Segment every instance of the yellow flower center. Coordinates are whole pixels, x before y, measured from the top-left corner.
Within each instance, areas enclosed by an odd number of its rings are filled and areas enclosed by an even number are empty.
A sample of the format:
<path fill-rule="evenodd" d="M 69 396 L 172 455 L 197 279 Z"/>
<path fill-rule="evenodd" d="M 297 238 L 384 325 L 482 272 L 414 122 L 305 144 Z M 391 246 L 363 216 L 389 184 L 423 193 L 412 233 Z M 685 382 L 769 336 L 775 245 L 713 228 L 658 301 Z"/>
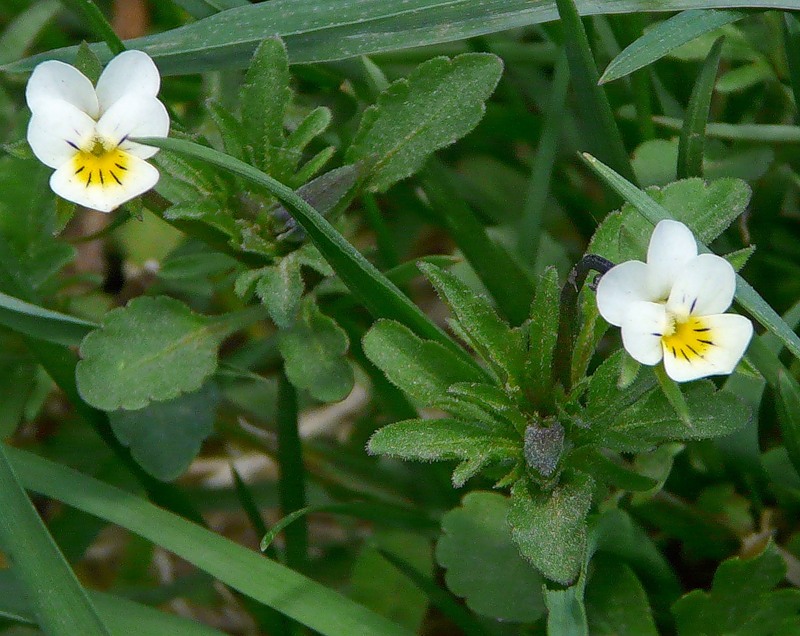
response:
<path fill-rule="evenodd" d="M 88 187 L 119 187 L 123 185 L 130 167 L 130 155 L 119 149 L 116 144 L 109 144 L 103 139 L 96 136 L 88 147 L 80 148 L 72 159 L 74 172 L 78 179 Z"/>
<path fill-rule="evenodd" d="M 677 359 L 682 359 L 688 362 L 698 359 L 702 359 L 711 347 L 715 346 L 712 330 L 702 317 L 691 317 L 681 320 L 672 315 L 668 315 L 669 324 L 662 335 L 661 339 L 665 354 L 671 355 Z"/>

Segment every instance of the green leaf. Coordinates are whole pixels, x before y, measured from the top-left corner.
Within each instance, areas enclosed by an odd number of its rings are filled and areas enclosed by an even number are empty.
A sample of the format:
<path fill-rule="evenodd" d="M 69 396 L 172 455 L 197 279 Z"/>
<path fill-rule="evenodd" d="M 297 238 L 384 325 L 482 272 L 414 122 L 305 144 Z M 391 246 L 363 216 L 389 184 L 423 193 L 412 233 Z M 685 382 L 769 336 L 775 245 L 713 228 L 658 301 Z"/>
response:
<path fill-rule="evenodd" d="M 524 338 L 520 330 L 514 330 L 499 317 L 486 298 L 476 294 L 454 275 L 431 264 L 419 263 L 419 269 L 429 280 L 439 295 L 450 307 L 464 332 L 469 336 L 469 342 L 487 363 L 499 372 L 500 378 L 513 384 L 520 384 L 522 373 L 524 349 Z"/>
<path fill-rule="evenodd" d="M 39 624 L 47 633 L 68 636 L 107 636 L 109 632 L 86 593 L 50 535 L 39 514 L 27 496 L 6 453 L 6 444 L 0 444 L 0 508 L 4 512 L 0 517 L 0 547 L 13 564 L 14 573 L 23 586 L 27 597 L 33 607 Z"/>
<path fill-rule="evenodd" d="M 795 16 L 791 13 L 787 11 L 783 13 L 783 22 L 782 20 L 784 46 L 789 70 L 789 75 L 795 103 L 795 109 L 800 108 L 800 24 Z M 797 113 L 794 120 L 798 119 Z"/>
<path fill-rule="evenodd" d="M 591 475 L 599 482 L 606 483 L 621 489 L 635 492 L 651 490 L 659 483 L 654 479 L 640 474 L 614 461 L 601 452 L 598 448 L 591 446 L 583 446 L 573 451 L 565 460 L 565 464 Z"/>
<path fill-rule="evenodd" d="M 96 328 L 96 324 L 77 318 L 28 303 L 0 292 L 0 324 L 20 333 L 46 341 L 69 346 L 77 345 L 91 331 Z"/>
<path fill-rule="evenodd" d="M 381 369 L 391 382 L 417 400 L 426 405 L 432 405 L 445 396 L 449 387 L 458 382 L 480 382 L 486 378 L 471 365 L 465 364 L 448 350 L 438 343 L 421 339 L 407 328 L 394 321 L 380 320 L 368 331 L 363 340 L 364 351 L 371 362 Z"/>
<path fill-rule="evenodd" d="M 184 559 L 234 589 L 292 618 L 325 636 L 376 636 L 411 636 L 408 631 L 342 596 L 337 592 L 198 525 L 147 502 L 140 497 L 85 476 L 70 469 L 16 449 L 8 448 L 15 470 L 26 488 L 50 497 L 129 530 Z M 37 567 L 41 567 L 41 552 L 31 551 Z"/>
<path fill-rule="evenodd" d="M 551 492 L 536 492 L 526 480 L 518 481 L 512 489 L 512 502 L 508 517 L 508 521 L 512 528 L 512 536 L 523 556 L 531 562 L 545 577 L 564 585 L 570 584 L 578 575 L 585 559 L 587 533 L 586 518 L 591 504 L 593 484 L 592 478 L 580 473 L 563 473 L 561 482 Z"/>
<path fill-rule="evenodd" d="M 168 138 L 147 138 L 147 144 L 192 156 L 232 172 L 269 191 L 287 207 L 331 266 L 352 292 L 375 317 L 390 317 L 412 328 L 421 336 L 435 340 L 460 357 L 463 363 L 477 366 L 465 351 L 457 345 L 394 285 L 368 261 L 317 211 L 290 189 L 253 167 L 217 151 L 187 141 Z"/>
<path fill-rule="evenodd" d="M 322 313 L 312 298 L 307 298 L 302 304 L 297 321 L 289 328 L 280 332 L 278 338 L 278 346 L 285 363 L 286 374 L 295 387 L 309 391 L 314 398 L 324 402 L 338 401 L 345 398 L 352 389 L 354 381 L 353 369 L 345 357 L 349 344 L 346 333 L 335 321 Z"/>
<path fill-rule="evenodd" d="M 43 30 L 54 18 L 62 8 L 62 3 L 57 0 L 44 0 L 44 1 L 31 4 L 26 10 L 18 14 L 5 28 L 0 36 L 0 64 L 8 63 L 21 58 Z"/>
<path fill-rule="evenodd" d="M 677 178 L 697 177 L 702 176 L 705 141 L 705 130 L 707 123 L 722 50 L 723 39 L 719 38 L 714 44 L 703 64 L 691 94 L 679 143 Z"/>
<path fill-rule="evenodd" d="M 283 42 L 277 37 L 264 40 L 255 50 L 246 75 L 246 81 L 241 91 L 242 122 L 253 154 L 253 166 L 268 171 L 275 158 L 275 149 L 281 148 L 284 140 L 283 123 L 292 94 L 289 88 L 288 56 Z"/>
<path fill-rule="evenodd" d="M 737 218 L 745 211 L 750 200 L 751 190 L 743 180 L 726 178 L 706 182 L 698 178 L 690 178 L 672 183 L 662 188 L 650 188 L 646 190 L 647 196 L 673 218 L 686 224 L 702 243 L 709 243 L 715 239 Z M 633 259 L 644 260 L 654 224 L 640 214 L 634 205 L 627 203 L 620 210 L 607 216 L 597 229 L 587 251 L 599 254 L 617 263 Z"/>
<path fill-rule="evenodd" d="M 239 159 L 246 160 L 247 158 L 244 149 L 247 142 L 247 136 L 243 124 L 223 105 L 215 101 L 207 101 L 206 107 L 220 134 L 223 144 L 226 153 Z"/>
<path fill-rule="evenodd" d="M 778 401 L 777 401 L 779 420 L 783 442 L 789 457 L 795 469 L 800 475 L 800 386 L 795 379 L 781 368 L 778 372 Z"/>
<path fill-rule="evenodd" d="M 541 593 L 543 582 L 541 576 L 520 554 L 511 537 L 510 528 L 506 520 L 510 506 L 509 499 L 497 493 L 471 492 L 464 497 L 460 507 L 452 509 L 441 518 L 442 532 L 436 547 L 436 561 L 446 570 L 445 579 L 448 588 L 455 594 L 464 598 L 468 607 L 476 613 L 503 621 L 531 623 L 537 621 L 544 614 L 544 600 Z"/>
<path fill-rule="evenodd" d="M 494 55 L 474 53 L 457 56 L 451 60 L 445 57 L 435 58 L 417 67 L 408 78 L 398 80 L 379 96 L 377 103 L 364 111 L 359 128 L 346 155 L 348 162 L 369 161 L 372 169 L 368 188 L 377 191 L 384 191 L 398 181 L 414 174 L 434 151 L 451 144 L 471 131 L 483 116 L 485 102 L 492 93 L 502 74 L 502 61 Z"/>
<path fill-rule="evenodd" d="M 140 297 L 131 301 L 126 307 L 113 310 L 105 315 L 100 328 L 89 334 L 82 342 L 80 351 L 82 359 L 77 365 L 76 378 L 80 395 L 90 405 L 106 411 L 141 409 L 154 400 L 159 401 L 169 400 L 181 394 L 197 390 L 217 367 L 217 347 L 228 331 L 218 323 L 195 313 L 179 301 L 166 297 Z"/>
<path fill-rule="evenodd" d="M 519 443 L 515 441 L 492 433 L 483 427 L 451 419 L 420 420 L 416 419 L 390 424 L 380 429 L 370 438 L 367 448 L 371 454 L 382 454 L 403 459 L 427 461 L 438 461 L 460 459 L 466 464 L 454 474 L 453 480 L 455 487 L 460 487 L 480 470 L 490 463 L 506 461 L 514 458 L 519 455 Z"/>
<path fill-rule="evenodd" d="M 455 402 L 461 404 L 468 402 L 477 407 L 485 414 L 482 420 L 488 424 L 497 426 L 498 419 L 502 422 L 500 430 L 515 430 L 519 432 L 523 432 L 528 424 L 528 419 L 505 391 L 494 385 L 470 383 L 456 383 L 448 387 L 447 392 L 454 399 L 441 401 L 436 405 L 448 411 L 450 406 L 455 406 Z"/>
<path fill-rule="evenodd" d="M 672 607 L 680 636 L 714 636 L 718 635 L 763 636 L 777 634 L 779 629 L 791 621 L 795 629 L 800 626 L 800 589 L 773 589 L 783 581 L 786 571 L 786 564 L 775 546 L 770 542 L 761 554 L 746 560 L 736 557 L 724 561 L 718 568 L 710 591 L 695 590 L 684 596 Z"/>
<path fill-rule="evenodd" d="M 587 620 L 583 597 L 584 584 L 581 578 L 578 582 L 565 589 L 545 588 L 545 600 L 548 612 L 547 621 L 547 633 L 556 635 L 583 636 L 589 636 Z"/>
<path fill-rule="evenodd" d="M 633 169 L 612 109 L 605 91 L 599 84 L 599 76 L 587 34 L 574 0 L 556 0 L 556 4 L 563 29 L 564 44 L 569 64 L 571 79 L 576 95 L 575 106 L 580 114 L 586 136 L 582 143 L 581 149 L 588 149 L 630 180 L 635 180 Z"/>
<path fill-rule="evenodd" d="M 553 385 L 553 356 L 557 340 L 560 311 L 560 290 L 557 271 L 550 266 L 539 280 L 530 313 L 530 323 L 528 327 L 528 347 L 524 370 L 524 386 L 533 403 L 537 405 L 549 404 L 552 399 L 550 392 Z"/>
<path fill-rule="evenodd" d="M 710 9 L 706 10 L 692 9 L 680 13 L 655 25 L 616 56 L 608 66 L 600 79 L 600 83 L 607 83 L 624 77 L 643 67 L 656 61 L 680 46 L 698 37 L 739 20 L 747 15 L 747 11 Z"/>
<path fill-rule="evenodd" d="M 103 40 L 114 55 L 117 55 L 126 50 L 125 46 L 101 11 L 92 0 L 62 0 L 62 3 L 86 23 L 89 28 L 102 40 Z"/>
<path fill-rule="evenodd" d="M 759 323 L 778 337 L 795 357 L 800 358 L 800 338 L 786 324 L 774 310 L 741 276 L 737 275 L 737 286 L 736 299 Z M 654 226 L 661 220 L 671 218 L 670 213 L 650 197 L 609 168 L 590 156 L 584 155 L 585 162 L 611 187 L 630 203 Z M 708 248 L 701 244 L 700 250 L 708 252 Z M 701 237 L 704 232 L 697 232 Z"/>
<path fill-rule="evenodd" d="M 149 474 L 163 481 L 171 481 L 183 474 L 200 451 L 201 444 L 213 431 L 219 395 L 212 383 L 207 385 L 199 391 L 164 402 L 152 403 L 143 409 L 132 411 L 117 411 L 109 413 L 109 420 L 115 435 L 123 445 L 129 447 L 134 458 Z"/>
<path fill-rule="evenodd" d="M 304 289 L 304 285 L 301 275 L 300 265 L 296 259 L 289 256 L 280 259 L 277 265 L 264 268 L 261 272 L 255 287 L 256 293 L 267 308 L 273 321 L 280 328 L 289 328 L 295 320 Z"/>
<path fill-rule="evenodd" d="M 647 595 L 641 583 L 630 567 L 607 556 L 599 555 L 592 560 L 592 573 L 587 585 L 586 594 L 586 607 L 590 632 L 594 636 L 658 636 Z"/>

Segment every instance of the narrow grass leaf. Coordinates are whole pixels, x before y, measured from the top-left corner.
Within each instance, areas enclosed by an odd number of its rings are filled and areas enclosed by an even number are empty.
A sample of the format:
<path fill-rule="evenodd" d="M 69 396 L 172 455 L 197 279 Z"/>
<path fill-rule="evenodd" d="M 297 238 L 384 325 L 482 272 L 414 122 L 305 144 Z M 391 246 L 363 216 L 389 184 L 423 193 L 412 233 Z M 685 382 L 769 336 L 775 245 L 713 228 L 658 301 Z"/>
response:
<path fill-rule="evenodd" d="M 62 3 L 84 20 L 89 27 L 100 39 L 104 41 L 114 56 L 126 50 L 125 46 L 101 11 L 92 0 L 61 0 Z"/>
<path fill-rule="evenodd" d="M 257 185 L 265 188 L 285 205 L 305 231 L 324 257 L 353 293 L 375 317 L 391 317 L 401 322 L 422 336 L 439 342 L 469 365 L 476 366 L 471 358 L 359 252 L 316 210 L 289 188 L 260 171 L 245 163 L 212 149 L 188 141 L 165 138 L 145 138 L 138 141 L 205 161 L 236 174 Z"/>
<path fill-rule="evenodd" d="M 633 169 L 619 129 L 605 91 L 599 84 L 599 76 L 587 35 L 579 13 L 573 0 L 555 0 L 563 27 L 564 42 L 567 54 L 573 85 L 577 94 L 576 104 L 581 114 L 588 137 L 587 144 L 593 153 L 632 182 L 636 181 Z"/>
<path fill-rule="evenodd" d="M 693 88 L 680 137 L 678 151 L 677 174 L 678 179 L 703 175 L 703 162 L 705 143 L 705 130 L 708 120 L 714 88 L 722 50 L 723 38 L 719 38 L 715 42 L 703 64 L 698 78 Z"/>
<path fill-rule="evenodd" d="M 15 574 L 24 587 L 39 624 L 46 633 L 62 636 L 108 636 L 109 632 L 83 588 L 53 540 L 39 515 L 23 489 L 6 453 L 6 445 L 0 445 L 0 546 L 11 560 Z"/>
<path fill-rule="evenodd" d="M 783 442 L 789 457 L 796 471 L 800 474 L 800 386 L 794 378 L 788 374 L 785 370 L 781 369 L 778 373 L 778 412 Z"/>
<path fill-rule="evenodd" d="M 8 63 L 21 57 L 32 44 L 46 25 L 50 23 L 61 9 L 62 3 L 58 0 L 46 0 L 42 2 L 33 3 L 8 24 L 0 36 L 0 64 Z"/>
<path fill-rule="evenodd" d="M 768 144 L 793 144 L 800 143 L 800 126 L 772 124 L 741 124 L 719 123 L 707 123 L 706 136 L 720 139 Z M 680 131 L 683 126 L 682 120 L 673 117 L 661 116 L 654 116 L 653 121 L 657 124 L 673 131 Z"/>
<path fill-rule="evenodd" d="M 375 636 L 411 636 L 407 630 L 353 602 L 336 592 L 219 535 L 157 507 L 136 496 L 29 453 L 15 449 L 8 449 L 13 465 L 25 487 L 127 529 L 177 555 L 236 590 L 281 612 L 325 636 Z M 32 552 L 38 567 L 41 556 Z M 83 636 L 92 632 L 78 632 Z"/>
<path fill-rule="evenodd" d="M 692 9 L 680 13 L 654 26 L 615 57 L 605 70 L 600 80 L 601 85 L 624 77 L 660 59 L 675 49 L 698 37 L 739 20 L 747 15 L 747 11 L 709 9 L 709 10 Z"/>
<path fill-rule="evenodd" d="M 746 310 L 763 326 L 776 335 L 794 356 L 800 358 L 800 339 L 772 308 L 741 276 L 737 274 L 736 300 Z M 582 154 L 586 163 L 602 178 L 604 182 L 632 205 L 655 226 L 659 221 L 671 218 L 668 212 L 645 193 L 590 155 Z M 702 251 L 709 252 L 708 248 L 703 246 Z"/>
<path fill-rule="evenodd" d="M 86 335 L 98 326 L 94 323 L 47 309 L 5 294 L 0 292 L 0 324 L 13 330 L 31 337 L 66 346 L 77 346 Z"/>
<path fill-rule="evenodd" d="M 799 119 L 798 111 L 800 111 L 800 23 L 793 13 L 784 12 L 782 24 L 783 30 L 784 47 L 789 69 L 789 75 L 795 103 L 795 111 L 796 109 L 795 122 Z"/>

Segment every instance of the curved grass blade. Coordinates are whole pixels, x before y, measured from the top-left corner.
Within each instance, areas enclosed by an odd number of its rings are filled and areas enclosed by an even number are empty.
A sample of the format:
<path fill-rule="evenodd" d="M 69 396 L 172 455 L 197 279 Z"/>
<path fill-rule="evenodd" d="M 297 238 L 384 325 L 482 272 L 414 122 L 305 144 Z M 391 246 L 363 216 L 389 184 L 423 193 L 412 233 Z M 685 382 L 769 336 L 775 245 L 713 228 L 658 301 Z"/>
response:
<path fill-rule="evenodd" d="M 355 296 L 377 318 L 392 318 L 407 326 L 423 338 L 436 341 L 449 349 L 473 368 L 478 368 L 473 359 L 438 327 L 390 281 L 359 252 L 317 211 L 288 187 L 248 164 L 213 149 L 188 141 L 169 138 L 138 138 L 138 142 L 157 147 L 202 160 L 231 172 L 258 186 L 266 189 L 284 204 L 334 270 Z"/>
<path fill-rule="evenodd" d="M 699 76 L 693 88 L 690 99 L 679 141 L 677 167 L 677 179 L 682 179 L 695 176 L 702 177 L 703 173 L 703 160 L 705 144 L 705 130 L 707 123 L 722 50 L 723 38 L 719 37 L 714 43 L 702 66 Z"/>
<path fill-rule="evenodd" d="M 800 126 L 771 124 L 746 124 L 708 123 L 705 130 L 706 137 L 716 138 L 734 141 L 742 141 L 767 144 L 791 144 L 800 143 Z M 653 116 L 653 122 L 670 130 L 677 131 L 682 130 L 683 123 L 680 119 L 664 116 Z"/>
<path fill-rule="evenodd" d="M 272 0 L 217 13 L 197 22 L 166 32 L 126 41 L 129 47 L 142 50 L 153 56 L 163 74 L 185 74 L 224 69 L 247 67 L 256 48 L 267 35 L 277 35 L 285 41 L 292 64 L 331 61 L 460 40 L 516 28 L 558 20 L 558 14 L 554 0 L 407 0 L 400 2 L 376 0 Z M 582 15 L 713 8 L 719 9 L 740 7 L 798 9 L 800 5 L 794 0 L 662 0 L 657 2 L 638 0 L 579 0 L 577 7 Z M 44 59 L 58 59 L 69 62 L 74 59 L 76 48 L 71 47 L 35 56 L 0 68 L 9 72 L 27 72 Z M 111 57 L 105 45 L 95 45 L 92 50 L 105 62 Z"/>
<path fill-rule="evenodd" d="M 104 41 L 113 55 L 117 55 L 127 49 L 103 14 L 92 0 L 61 0 L 62 3 L 79 16 L 83 18 L 91 29 L 100 39 Z"/>
<path fill-rule="evenodd" d="M 57 312 L 24 301 L 0 292 L 0 324 L 20 333 L 36 338 L 57 344 L 69 346 L 77 346 L 86 335 L 98 326 L 94 323 Z"/>
<path fill-rule="evenodd" d="M 240 592 L 271 607 L 326 636 L 412 636 L 408 631 L 326 587 L 225 538 L 153 505 L 136 496 L 24 451 L 8 448 L 14 468 L 26 488 L 55 499 L 124 528 L 170 551 Z"/>
<path fill-rule="evenodd" d="M 95 608 L 53 540 L 39 515 L 23 489 L 5 451 L 5 445 L 0 445 L 0 546 L 10 557 L 16 577 L 22 584 L 36 616 L 38 623 L 46 633 L 62 636 L 108 636 L 110 632 L 100 618 Z"/>
<path fill-rule="evenodd" d="M 682 12 L 658 24 L 628 46 L 609 64 L 600 79 L 601 85 L 624 77 L 658 60 L 675 49 L 706 33 L 737 21 L 749 14 L 745 11 L 729 10 L 702 10 L 695 9 Z"/>
<path fill-rule="evenodd" d="M 775 311 L 741 276 L 737 274 L 736 301 L 764 327 L 775 335 L 795 357 L 800 358 L 800 339 Z M 671 218 L 667 210 L 657 203 L 644 192 L 589 154 L 583 153 L 582 157 L 587 164 L 604 182 L 638 210 L 643 216 L 655 226 L 659 221 Z M 701 245 L 699 250 L 709 252 L 708 248 Z"/>
<path fill-rule="evenodd" d="M 599 84 L 599 76 L 587 35 L 575 4 L 573 0 L 556 0 L 558 11 L 563 27 L 564 43 L 568 59 L 573 85 L 577 94 L 576 102 L 589 136 L 588 144 L 591 151 L 632 182 L 636 181 L 633 169 L 619 129 L 605 91 Z"/>

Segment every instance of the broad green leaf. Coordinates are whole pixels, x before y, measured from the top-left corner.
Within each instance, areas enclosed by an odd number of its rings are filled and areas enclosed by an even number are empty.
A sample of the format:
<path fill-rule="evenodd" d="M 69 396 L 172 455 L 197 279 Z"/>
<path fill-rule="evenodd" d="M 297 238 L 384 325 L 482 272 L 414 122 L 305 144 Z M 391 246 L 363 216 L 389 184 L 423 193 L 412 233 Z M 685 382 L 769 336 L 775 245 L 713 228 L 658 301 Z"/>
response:
<path fill-rule="evenodd" d="M 451 419 L 439 419 L 423 420 L 415 419 L 390 424 L 380 429 L 370 438 L 367 448 L 371 454 L 381 454 L 404 459 L 427 461 L 437 461 L 459 459 L 465 463 L 454 474 L 453 480 L 456 487 L 460 487 L 471 477 L 490 463 L 515 459 L 519 454 L 519 443 L 509 438 L 497 436 L 483 427 Z"/>
<path fill-rule="evenodd" d="M 800 338 L 792 331 L 775 311 L 741 276 L 737 275 L 737 285 L 736 300 L 761 324 L 777 336 L 795 357 L 800 358 Z M 584 155 L 584 161 L 613 189 L 632 205 L 654 226 L 661 220 L 672 217 L 668 211 L 653 199 L 618 174 L 589 155 Z M 705 245 L 699 245 L 701 251 L 709 251 Z M 697 234 L 702 237 L 703 232 L 698 230 Z M 764 369 L 765 374 L 770 372 Z"/>
<path fill-rule="evenodd" d="M 70 346 L 77 345 L 91 331 L 96 328 L 96 324 L 32 304 L 2 293 L 0 293 L 0 324 L 20 333 L 50 342 Z"/>
<path fill-rule="evenodd" d="M 638 473 L 614 461 L 608 457 L 597 448 L 592 446 L 583 446 L 573 451 L 565 460 L 565 464 L 591 475 L 599 482 L 606 483 L 621 489 L 637 492 L 650 490 L 657 485 L 656 480 Z"/>
<path fill-rule="evenodd" d="M 511 537 L 511 531 L 506 519 L 510 505 L 509 498 L 496 493 L 478 491 L 467 494 L 459 507 L 451 510 L 442 517 L 442 533 L 436 545 L 436 560 L 445 570 L 445 580 L 449 589 L 455 594 L 464 598 L 468 607 L 476 613 L 503 621 L 531 623 L 537 621 L 544 614 L 544 601 L 541 592 L 543 581 L 539 573 L 521 556 Z"/>
<path fill-rule="evenodd" d="M 495 369 L 499 371 L 500 377 L 511 384 L 518 385 L 521 381 L 524 351 L 524 337 L 520 330 L 513 329 L 499 317 L 486 298 L 476 294 L 453 274 L 430 264 L 420 263 L 419 268 L 432 284 L 440 296 L 449 306 L 464 332 L 469 336 L 469 342 L 481 357 Z"/>
<path fill-rule="evenodd" d="M 165 74 L 186 74 L 214 70 L 246 67 L 254 51 L 267 34 L 275 34 L 285 40 L 292 64 L 300 64 L 344 59 L 386 51 L 394 51 L 444 42 L 453 42 L 491 33 L 558 20 L 555 1 L 503 0 L 499 5 L 489 0 L 415 0 L 404 4 L 388 3 L 384 0 L 330 0 L 323 4 L 316 0 L 272 0 L 221 12 L 194 23 L 166 32 L 128 40 L 128 47 L 143 50 L 151 55 Z M 664 0 L 654 4 L 643 4 L 643 0 L 578 0 L 577 7 L 581 15 L 712 8 L 718 9 L 742 7 L 742 0 Z M 43 59 L 59 59 L 70 62 L 74 59 L 74 48 L 66 48 L 32 57 L 0 69 L 12 72 L 27 72 Z M 747 7 L 768 9 L 776 7 L 775 0 L 748 0 Z M 111 54 L 100 44 L 96 50 L 105 63 Z"/>
<path fill-rule="evenodd" d="M 153 403 L 142 409 L 131 411 L 116 411 L 109 413 L 109 420 L 114 433 L 121 443 L 130 449 L 134 458 L 149 474 L 163 481 L 171 481 L 183 474 L 198 453 L 203 441 L 212 433 L 219 397 L 214 385 L 208 384 L 198 392 L 183 395 L 169 401 Z"/>
<path fill-rule="evenodd" d="M 368 261 L 316 210 L 289 188 L 249 165 L 217 151 L 187 141 L 170 138 L 147 138 L 146 143 L 203 160 L 238 175 L 260 187 L 265 188 L 286 206 L 330 265 L 364 306 L 377 318 L 390 317 L 414 329 L 419 335 L 437 341 L 460 358 L 462 362 L 477 367 L 465 351 L 457 345 L 394 285 Z"/>
<path fill-rule="evenodd" d="M 641 583 L 630 567 L 607 556 L 594 557 L 592 564 L 592 573 L 587 584 L 586 595 L 586 608 L 590 632 L 594 636 L 658 636 L 646 593 Z"/>
<path fill-rule="evenodd" d="M 585 605 L 582 597 L 584 584 L 580 581 L 564 589 L 545 588 L 545 600 L 548 613 L 547 620 L 547 634 L 552 634 L 576 636 L 589 636 Z"/>
<path fill-rule="evenodd" d="M 39 514 L 26 494 L 6 453 L 6 447 L 4 443 L 0 447 L 0 508 L 4 512 L 0 517 L 0 547 L 12 563 L 16 577 L 20 581 L 33 608 L 39 624 L 47 633 L 68 636 L 106 636 L 110 633 L 92 603 L 51 536 Z"/>
<path fill-rule="evenodd" d="M 363 341 L 364 350 L 370 361 L 383 371 L 392 383 L 412 397 L 425 405 L 432 405 L 445 396 L 449 387 L 457 382 L 480 382 L 485 379 L 476 369 L 464 363 L 438 343 L 421 339 L 407 328 L 397 322 L 380 319 L 365 335 Z"/>
<path fill-rule="evenodd" d="M 548 268 L 539 280 L 530 313 L 530 323 L 528 327 L 528 348 L 524 371 L 524 387 L 534 405 L 549 404 L 553 398 L 550 394 L 553 383 L 553 356 L 558 334 L 560 300 L 560 291 L 557 271 L 553 268 Z"/>
<path fill-rule="evenodd" d="M 274 152 L 284 144 L 283 123 L 291 97 L 289 82 L 288 58 L 284 44 L 279 38 L 270 38 L 265 40 L 256 48 L 246 75 L 246 82 L 241 91 L 242 122 L 253 154 L 253 165 L 257 168 L 268 171 L 275 158 Z"/>
<path fill-rule="evenodd" d="M 87 589 L 89 597 L 112 636 L 129 636 L 131 625 L 136 625 L 137 636 L 162 636 L 167 633 L 177 636 L 221 636 L 222 632 L 196 621 L 129 600 L 119 596 Z M 18 622 L 36 624 L 37 620 L 34 611 L 19 584 L 14 578 L 11 569 L 0 571 L 0 617 L 6 617 Z"/>
<path fill-rule="evenodd" d="M 493 92 L 502 72 L 502 62 L 494 54 L 463 54 L 452 59 L 435 58 L 421 65 L 407 78 L 398 80 L 379 96 L 377 103 L 364 111 L 359 128 L 346 155 L 348 162 L 369 161 L 371 173 L 368 183 L 371 190 L 384 191 L 398 181 L 415 173 L 433 152 L 451 144 L 472 130 L 483 116 L 485 102 Z"/>
<path fill-rule="evenodd" d="M 607 83 L 626 76 L 666 55 L 676 48 L 702 35 L 739 20 L 747 15 L 746 11 L 712 9 L 684 11 L 655 25 L 613 59 L 600 78 L 600 83 Z"/>
<path fill-rule="evenodd" d="M 773 589 L 785 579 L 786 567 L 784 560 L 771 541 L 761 554 L 746 560 L 736 557 L 726 560 L 718 568 L 710 591 L 694 590 L 680 599 L 673 607 L 679 636 L 717 636 L 727 635 L 750 636 L 765 636 L 777 634 L 779 629 L 790 623 L 795 630 L 800 628 L 800 589 Z"/>
<path fill-rule="evenodd" d="M 520 551 L 545 577 L 564 585 L 570 584 L 578 575 L 585 558 L 587 532 L 586 519 L 592 500 L 593 479 L 580 473 L 564 473 L 560 483 L 550 492 L 535 492 L 526 480 L 519 481 L 513 486 L 508 521 L 512 528 L 512 536 Z"/>
<path fill-rule="evenodd" d="M 217 367 L 217 349 L 220 342 L 230 331 L 225 324 L 194 313 L 185 304 L 167 297 L 140 297 L 131 301 L 126 307 L 113 310 L 105 316 L 99 329 L 92 332 L 82 341 L 80 353 L 82 358 L 77 367 L 76 378 L 81 397 L 92 406 L 106 411 L 142 409 L 152 401 L 170 400 L 184 393 L 196 391 Z"/>
<path fill-rule="evenodd" d="M 279 328 L 289 328 L 295 320 L 304 289 L 300 266 L 296 259 L 286 256 L 278 261 L 277 265 L 263 268 L 255 286 L 256 293 L 267 308 L 273 321 Z"/>
<path fill-rule="evenodd" d="M 278 347 L 284 359 L 287 376 L 295 387 L 308 391 L 316 399 L 326 402 L 343 400 L 353 388 L 354 378 L 352 367 L 345 357 L 349 344 L 346 333 L 335 321 L 321 312 L 312 298 L 308 298 L 302 303 L 297 321 L 290 328 L 280 331 L 278 338 Z"/>
<path fill-rule="evenodd" d="M 677 175 L 679 179 L 690 177 L 700 177 L 703 173 L 703 162 L 705 143 L 705 130 L 708 120 L 714 88 L 718 71 L 723 40 L 718 38 L 701 67 L 700 73 L 693 88 L 680 137 L 678 153 Z"/>
<path fill-rule="evenodd" d="M 325 636 L 376 636 L 411 636 L 410 632 L 344 597 L 337 592 L 198 525 L 147 502 L 142 498 L 85 476 L 73 470 L 19 450 L 8 448 L 15 470 L 26 488 L 60 501 L 127 529 L 175 554 L 234 589 L 292 618 Z M 31 552 L 37 564 L 41 567 L 41 553 Z"/>
<path fill-rule="evenodd" d="M 687 224 L 701 243 L 709 243 L 719 236 L 729 225 L 745 211 L 750 200 L 751 190 L 745 182 L 737 179 L 723 178 L 708 183 L 696 177 L 671 183 L 663 188 L 649 188 L 645 191 L 650 199 L 669 213 L 669 217 Z M 630 259 L 644 260 L 654 224 L 642 216 L 632 204 L 626 203 L 620 210 L 607 216 L 595 232 L 587 251 L 599 254 L 617 263 Z"/>

